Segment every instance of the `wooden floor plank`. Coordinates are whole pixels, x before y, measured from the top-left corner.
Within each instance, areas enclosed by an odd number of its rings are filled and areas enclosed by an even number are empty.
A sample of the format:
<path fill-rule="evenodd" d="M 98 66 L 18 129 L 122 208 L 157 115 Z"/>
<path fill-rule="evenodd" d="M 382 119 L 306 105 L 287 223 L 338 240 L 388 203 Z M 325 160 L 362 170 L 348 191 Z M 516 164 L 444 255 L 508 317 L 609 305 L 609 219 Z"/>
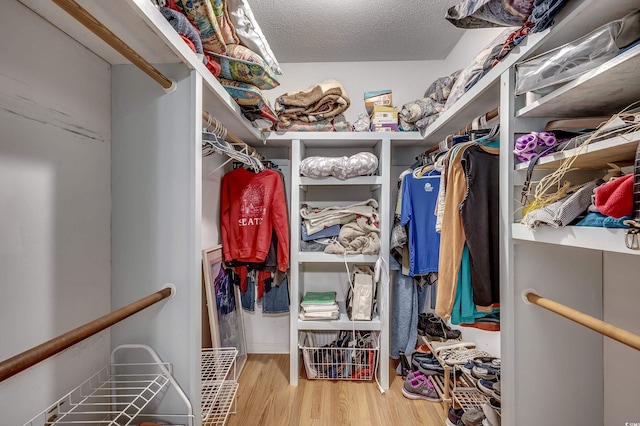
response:
<path fill-rule="evenodd" d="M 288 377 L 289 365 L 287 354 L 250 354 L 239 381 L 237 405 L 237 413 L 230 415 L 227 422 L 227 426 L 347 426 L 388 426 L 392 425 L 413 426 L 442 426 L 445 421 L 441 404 L 418 400 L 410 400 L 404 397 L 401 392 L 403 382 L 400 376 L 395 375 L 395 365 L 390 364 L 390 388 L 382 395 L 374 382 L 308 380 L 302 371 L 298 386 L 290 386 Z"/>

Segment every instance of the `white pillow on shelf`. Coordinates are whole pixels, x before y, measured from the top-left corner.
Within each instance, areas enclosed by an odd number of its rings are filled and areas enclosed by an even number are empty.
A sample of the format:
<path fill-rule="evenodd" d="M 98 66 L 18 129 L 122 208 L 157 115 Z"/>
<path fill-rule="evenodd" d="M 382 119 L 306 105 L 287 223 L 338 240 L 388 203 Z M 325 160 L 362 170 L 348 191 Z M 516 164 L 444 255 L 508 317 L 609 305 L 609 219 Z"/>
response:
<path fill-rule="evenodd" d="M 282 75 L 282 71 L 276 58 L 271 49 L 254 16 L 247 0 L 226 0 L 228 12 L 232 23 L 235 28 L 236 33 L 242 44 L 262 56 L 271 69 L 279 75 Z"/>

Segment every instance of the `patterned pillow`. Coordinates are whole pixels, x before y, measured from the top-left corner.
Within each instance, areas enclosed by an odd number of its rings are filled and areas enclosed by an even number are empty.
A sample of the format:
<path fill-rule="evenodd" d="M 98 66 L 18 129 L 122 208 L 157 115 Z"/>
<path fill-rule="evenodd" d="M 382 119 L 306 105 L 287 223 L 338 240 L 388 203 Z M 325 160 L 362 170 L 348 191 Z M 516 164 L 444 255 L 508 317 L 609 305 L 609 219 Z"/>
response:
<path fill-rule="evenodd" d="M 264 62 L 261 57 L 246 47 L 239 45 L 227 45 L 227 54 L 223 55 L 210 52 L 221 67 L 220 77 L 227 79 L 251 84 L 263 90 L 275 88 L 279 85 L 275 74 Z"/>
<path fill-rule="evenodd" d="M 226 1 L 222 0 L 211 0 L 212 5 L 214 14 L 218 22 L 225 44 L 238 44 L 239 40 L 236 34 L 235 29 L 232 23 L 231 23 L 227 8 Z"/>
<path fill-rule="evenodd" d="M 375 172 L 378 167 L 378 159 L 374 154 L 367 152 L 361 152 L 349 157 L 310 157 L 303 159 L 300 165 L 300 174 L 308 177 L 317 178 L 331 176 L 344 180 L 352 177 L 369 175 Z"/>
<path fill-rule="evenodd" d="M 274 122 L 278 121 L 276 113 L 272 108 L 268 100 L 263 94 L 260 89 L 250 84 L 223 79 L 219 79 L 220 83 L 230 95 L 238 104 L 247 118 L 252 121 L 262 117 Z"/>
<path fill-rule="evenodd" d="M 217 53 L 226 53 L 226 44 L 223 37 L 216 17 L 212 6 L 209 0 L 174 0 L 175 4 L 187 17 L 192 24 L 199 30 L 204 50 L 206 50 Z"/>
<path fill-rule="evenodd" d="M 450 8 L 446 13 L 445 18 L 454 25 L 458 27 L 467 29 L 509 26 L 520 26 L 525 22 L 532 12 L 534 5 L 534 0 L 461 0 L 459 4 Z"/>
<path fill-rule="evenodd" d="M 275 73 L 281 75 L 282 71 L 276 58 L 258 23 L 255 18 L 247 0 L 226 0 L 230 20 L 235 28 L 238 37 L 241 43 L 260 55 Z"/>

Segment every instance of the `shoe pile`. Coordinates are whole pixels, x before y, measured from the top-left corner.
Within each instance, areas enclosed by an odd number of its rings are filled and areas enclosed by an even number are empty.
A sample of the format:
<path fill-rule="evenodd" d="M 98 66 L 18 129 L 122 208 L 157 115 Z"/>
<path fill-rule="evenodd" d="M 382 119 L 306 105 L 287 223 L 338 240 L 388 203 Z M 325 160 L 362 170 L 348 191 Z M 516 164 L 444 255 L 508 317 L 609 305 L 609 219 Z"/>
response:
<path fill-rule="evenodd" d="M 418 334 L 427 337 L 430 341 L 432 340 L 441 341 L 453 339 L 458 339 L 462 336 L 460 331 L 451 329 L 441 318 L 432 313 L 420 313 L 418 321 Z"/>
<path fill-rule="evenodd" d="M 462 370 L 476 380 L 476 386 L 478 390 L 495 401 L 495 404 L 490 404 L 499 410 L 500 398 L 500 385 L 499 381 L 500 375 L 500 369 L 501 363 L 499 358 L 489 357 L 478 357 L 471 360 L 461 367 Z"/>

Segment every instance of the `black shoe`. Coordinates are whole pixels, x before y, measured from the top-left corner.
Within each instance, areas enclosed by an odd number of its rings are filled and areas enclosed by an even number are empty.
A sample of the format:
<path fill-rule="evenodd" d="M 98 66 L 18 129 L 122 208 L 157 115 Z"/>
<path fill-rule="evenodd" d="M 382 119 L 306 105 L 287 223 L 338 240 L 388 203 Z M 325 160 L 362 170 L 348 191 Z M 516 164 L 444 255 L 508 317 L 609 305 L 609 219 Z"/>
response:
<path fill-rule="evenodd" d="M 461 336 L 461 332 L 458 330 L 454 330 L 447 326 L 442 319 L 434 315 L 430 317 L 426 317 L 426 325 L 424 329 L 424 335 L 431 338 L 433 340 L 440 339 L 444 340 L 455 339 L 459 339 Z"/>
<path fill-rule="evenodd" d="M 430 319 L 431 318 L 435 317 L 433 313 L 420 313 L 419 315 L 418 324 L 417 328 L 418 334 L 423 336 L 426 335 L 426 329 Z"/>

